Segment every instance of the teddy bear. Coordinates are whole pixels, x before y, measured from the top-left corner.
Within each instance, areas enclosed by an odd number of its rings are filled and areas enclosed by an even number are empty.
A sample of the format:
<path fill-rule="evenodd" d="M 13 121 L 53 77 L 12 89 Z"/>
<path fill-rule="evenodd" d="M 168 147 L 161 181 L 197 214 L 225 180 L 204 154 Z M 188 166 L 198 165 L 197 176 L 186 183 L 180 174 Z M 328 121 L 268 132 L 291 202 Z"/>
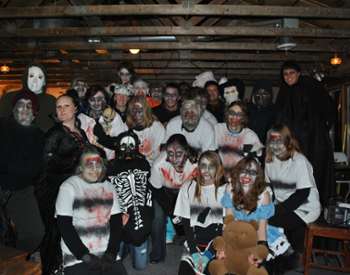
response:
<path fill-rule="evenodd" d="M 264 245 L 257 244 L 257 234 L 258 224 L 254 221 L 249 222 L 243 221 L 234 221 L 232 214 L 225 219 L 225 225 L 223 235 L 215 238 L 213 241 L 213 246 L 216 251 L 224 251 L 225 257 L 220 259 L 216 259 L 211 262 L 210 263 L 208 268 L 211 275 L 225 275 L 229 274 L 242 275 L 269 275 L 264 267 L 258 267 L 248 262 L 248 257 L 252 257 L 263 260 L 268 256 L 268 248 Z"/>

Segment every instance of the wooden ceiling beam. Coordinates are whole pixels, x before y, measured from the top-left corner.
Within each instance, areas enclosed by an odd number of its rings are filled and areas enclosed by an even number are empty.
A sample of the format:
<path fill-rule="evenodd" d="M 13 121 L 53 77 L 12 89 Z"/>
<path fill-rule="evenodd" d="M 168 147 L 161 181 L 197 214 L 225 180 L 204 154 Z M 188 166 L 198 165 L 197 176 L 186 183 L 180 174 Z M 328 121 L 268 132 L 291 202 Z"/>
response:
<path fill-rule="evenodd" d="M 152 42 L 130 43 L 102 43 L 94 44 L 82 42 L 48 42 L 46 43 L 41 43 L 30 45 L 19 44 L 16 50 L 26 50 L 30 49 L 41 50 L 59 49 L 72 50 L 85 50 L 106 49 L 110 50 L 115 49 L 122 49 L 126 50 L 135 48 L 149 50 L 217 50 L 222 51 L 226 50 L 231 51 L 231 50 L 250 51 L 276 51 L 276 43 L 254 43 L 244 42 L 240 43 L 236 42 L 165 42 Z M 310 52 L 332 52 L 336 51 L 341 52 L 345 49 L 344 45 L 341 47 L 337 47 L 326 44 L 298 44 L 293 50 L 293 52 L 301 51 Z M 3 47 L 0 51 L 9 50 Z"/>
<path fill-rule="evenodd" d="M 143 64 L 147 60 L 153 61 L 166 60 L 183 60 L 181 61 L 194 60 L 223 61 L 225 62 L 230 61 L 258 61 L 281 62 L 287 59 L 292 59 L 301 62 L 318 62 L 330 59 L 331 54 L 322 54 L 314 55 L 288 52 L 264 53 L 227 53 L 198 51 L 189 51 L 184 53 L 174 52 L 148 53 L 142 52 L 138 55 L 132 55 L 128 53 L 117 52 L 104 56 L 92 53 L 75 53 L 66 55 L 71 59 L 77 59 L 81 61 L 123 61 L 128 60 Z M 6 52 L 0 52 L 0 63 L 12 64 L 13 62 L 21 64 L 27 64 L 29 60 L 33 60 L 33 56 L 29 54 L 22 54 L 19 51 L 10 53 Z M 42 55 L 35 56 L 35 60 L 45 59 L 45 53 Z"/>
<path fill-rule="evenodd" d="M 9 38 L 15 37 L 34 38 L 40 38 L 53 37 L 57 38 L 64 37 L 86 37 L 121 36 L 155 36 L 168 35 L 191 36 L 195 35 L 202 36 L 229 36 L 252 37 L 283 37 L 281 36 L 298 37 L 327 38 L 350 38 L 350 30 L 346 29 L 329 29 L 307 28 L 273 28 L 261 27 L 239 26 L 222 27 L 208 26 L 192 26 L 188 27 L 178 26 L 123 26 L 125 27 L 116 26 L 106 27 L 91 27 L 87 28 L 81 27 L 50 28 L 43 28 L 39 29 L 31 28 L 25 28 L 17 29 L 14 33 L 4 31 L 0 32 L 0 37 Z"/>
<path fill-rule="evenodd" d="M 45 18 L 56 17 L 54 18 L 71 17 L 100 16 L 141 16 L 145 15 L 168 16 L 230 16 L 253 17 L 282 17 L 305 18 L 350 19 L 350 9 L 342 8 L 306 7 L 276 6 L 248 5 L 193 5 L 187 6 L 177 4 L 173 5 L 104 5 L 60 6 L 20 7 L 16 8 L 10 7 L 0 9 L 0 18 L 4 19 L 15 18 Z"/>

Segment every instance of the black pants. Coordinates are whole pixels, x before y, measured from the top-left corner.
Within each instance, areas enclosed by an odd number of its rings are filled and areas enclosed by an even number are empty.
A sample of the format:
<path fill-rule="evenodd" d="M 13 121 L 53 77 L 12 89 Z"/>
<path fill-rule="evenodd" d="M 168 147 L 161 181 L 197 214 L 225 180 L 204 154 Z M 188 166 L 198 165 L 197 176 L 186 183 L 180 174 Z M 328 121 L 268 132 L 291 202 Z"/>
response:
<path fill-rule="evenodd" d="M 269 224 L 274 226 L 283 228 L 288 239 L 291 244 L 293 249 L 298 252 L 303 252 L 304 248 L 304 237 L 306 225 L 304 221 L 297 215 L 293 212 L 290 212 L 283 215 L 276 215 L 270 218 L 268 222 Z"/>
<path fill-rule="evenodd" d="M 67 275 L 127 275 L 127 272 L 122 262 L 120 261 L 116 261 L 112 266 L 111 270 L 103 272 L 101 271 L 89 270 L 88 266 L 84 263 L 80 263 L 69 267 L 64 268 L 64 274 Z"/>

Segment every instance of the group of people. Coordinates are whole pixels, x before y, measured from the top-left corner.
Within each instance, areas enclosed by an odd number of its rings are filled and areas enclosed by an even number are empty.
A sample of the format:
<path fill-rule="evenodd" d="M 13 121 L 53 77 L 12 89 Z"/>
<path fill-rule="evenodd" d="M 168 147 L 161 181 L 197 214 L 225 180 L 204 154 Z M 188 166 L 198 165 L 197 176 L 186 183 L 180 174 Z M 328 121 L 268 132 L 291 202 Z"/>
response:
<path fill-rule="evenodd" d="M 89 85 L 85 78 L 76 78 L 67 92 L 56 99 L 46 93 L 46 70 L 39 64 L 30 64 L 24 74 L 22 90 L 5 94 L 0 101 L 0 151 L 3 156 L 0 170 L 1 194 L 10 193 L 5 206 L 17 232 L 17 247 L 30 252 L 40 251 L 43 274 L 52 274 L 63 268 L 64 274 L 128 274 L 122 261 L 129 252 L 131 256 L 134 269 L 145 269 L 149 263 L 156 264 L 165 260 L 167 243 L 172 242 L 176 234 L 182 234 L 185 240 L 184 251 L 178 270 L 179 275 L 208 274 L 211 260 L 225 258 L 225 251 L 216 251 L 211 242 L 224 231 L 224 218 L 232 215 L 235 220 L 248 221 L 255 220 L 258 224 L 258 244 L 268 246 L 270 253 L 267 259 L 249 258 L 251 264 L 259 266 L 263 260 L 271 263 L 284 255 L 299 255 L 302 251 L 305 225 L 318 219 L 322 205 L 333 192 L 332 171 L 333 160 L 332 148 L 328 132 L 334 122 L 334 107 L 331 99 L 320 83 L 302 74 L 296 62 L 286 61 L 281 70 L 282 83 L 275 104 L 273 98 L 272 83 L 266 80 L 256 82 L 250 99 L 246 100 L 244 83 L 239 79 L 216 81 L 211 71 L 198 76 L 192 85 L 185 83 L 168 83 L 164 87 L 150 86 L 142 79 L 134 79 L 134 72 L 130 63 L 121 63 L 118 69 L 118 81 L 107 86 Z"/>

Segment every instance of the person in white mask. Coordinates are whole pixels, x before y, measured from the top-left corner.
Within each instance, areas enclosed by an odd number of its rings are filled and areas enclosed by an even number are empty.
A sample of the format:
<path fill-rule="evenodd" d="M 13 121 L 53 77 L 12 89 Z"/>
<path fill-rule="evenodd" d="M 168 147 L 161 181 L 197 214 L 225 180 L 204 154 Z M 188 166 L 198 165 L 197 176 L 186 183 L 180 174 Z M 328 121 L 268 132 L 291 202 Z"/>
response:
<path fill-rule="evenodd" d="M 22 82 L 22 88 L 21 90 L 5 94 L 0 101 L 0 117 L 5 117 L 11 114 L 11 109 L 12 103 L 15 97 L 18 93 L 27 92 L 31 93 L 37 97 L 39 107 L 39 111 L 35 121 L 36 125 L 44 131 L 48 130 L 54 124 L 54 120 L 50 117 L 55 111 L 55 99 L 53 96 L 46 94 L 47 79 L 46 72 L 45 68 L 40 64 L 32 63 L 27 66 L 23 75 Z"/>

